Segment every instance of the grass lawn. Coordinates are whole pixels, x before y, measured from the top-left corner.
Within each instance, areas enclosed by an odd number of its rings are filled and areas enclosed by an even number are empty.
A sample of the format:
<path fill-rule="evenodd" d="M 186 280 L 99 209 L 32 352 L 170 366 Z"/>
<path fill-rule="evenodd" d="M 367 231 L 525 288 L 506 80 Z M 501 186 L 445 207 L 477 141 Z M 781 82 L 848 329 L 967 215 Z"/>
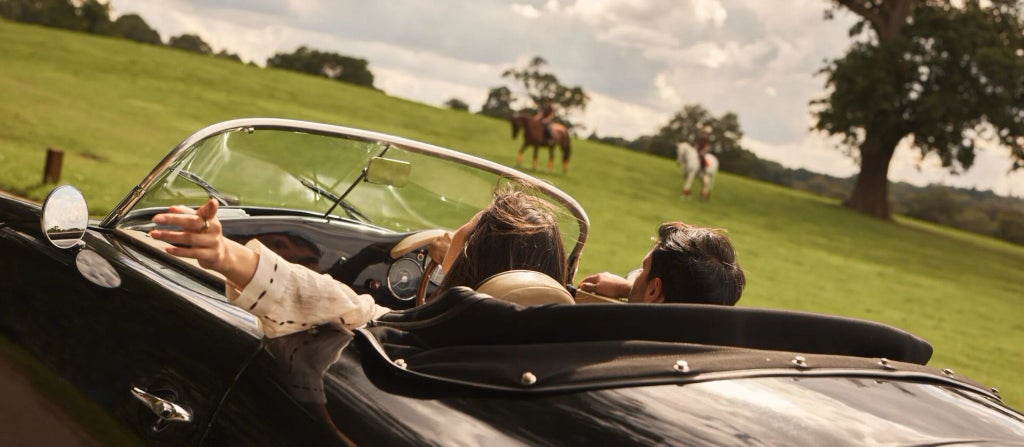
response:
<path fill-rule="evenodd" d="M 1024 408 L 1024 387 L 1019 380 L 1024 358 L 1024 247 L 903 218 L 884 223 L 850 212 L 829 199 L 728 174 L 719 177 L 712 203 L 679 200 L 682 178 L 674 161 L 575 139 L 570 174 L 537 172 L 576 198 L 590 214 L 592 228 L 578 277 L 605 270 L 622 274 L 638 266 L 660 222 L 678 220 L 729 229 L 749 281 L 740 305 L 805 310 L 876 320 L 911 331 L 932 342 L 936 352 L 929 365 L 950 368 L 1000 390 L 1008 404 Z M 507 122 L 390 97 L 381 92 L 289 72 L 265 69 L 164 48 L 0 21 L 0 95 L 0 181 L 0 188 L 39 200 L 54 186 L 40 183 L 47 146 L 65 150 L 62 182 L 74 184 L 86 194 L 93 214 L 104 214 L 172 147 L 197 129 L 217 121 L 248 116 L 271 116 L 316 121 L 391 133 L 467 152 L 506 164 L 513 164 L 518 143 L 511 140 Z"/>

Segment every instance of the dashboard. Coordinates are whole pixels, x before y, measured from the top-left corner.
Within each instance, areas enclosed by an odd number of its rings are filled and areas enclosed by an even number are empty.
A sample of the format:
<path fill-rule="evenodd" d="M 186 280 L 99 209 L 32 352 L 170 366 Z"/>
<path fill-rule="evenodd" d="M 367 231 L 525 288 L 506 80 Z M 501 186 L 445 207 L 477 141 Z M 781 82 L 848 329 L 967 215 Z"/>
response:
<path fill-rule="evenodd" d="M 253 239 L 259 240 L 262 244 L 290 262 L 300 264 L 320 273 L 325 273 L 346 284 L 358 293 L 372 295 L 379 305 L 396 309 L 413 308 L 417 288 L 423 276 L 428 257 L 426 250 L 429 243 L 440 230 L 422 232 L 400 233 L 356 223 L 318 218 L 291 216 L 252 216 L 238 219 L 221 218 L 224 236 L 244 244 Z M 441 278 L 435 275 L 428 285 L 427 294 L 431 293 Z"/>

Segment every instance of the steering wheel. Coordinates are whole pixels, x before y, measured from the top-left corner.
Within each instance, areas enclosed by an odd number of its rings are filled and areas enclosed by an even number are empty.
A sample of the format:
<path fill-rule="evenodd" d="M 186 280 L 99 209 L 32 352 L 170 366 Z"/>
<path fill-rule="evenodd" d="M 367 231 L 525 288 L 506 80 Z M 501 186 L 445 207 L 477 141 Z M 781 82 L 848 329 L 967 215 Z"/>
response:
<path fill-rule="evenodd" d="M 415 249 L 428 244 L 435 239 L 443 235 L 448 231 L 441 229 L 431 229 L 417 232 L 410 234 L 393 246 L 389 253 L 392 259 L 396 259 L 410 252 Z"/>
<path fill-rule="evenodd" d="M 415 249 L 431 243 L 435 239 L 447 233 L 447 230 L 439 229 L 431 229 L 410 234 L 396 244 L 390 251 L 390 255 L 392 259 L 396 259 L 406 254 Z M 438 266 L 438 263 L 428 256 L 428 262 L 421 277 L 416 290 L 415 301 L 416 306 L 424 304 L 426 299 L 426 291 L 430 281 L 431 276 Z"/>
<path fill-rule="evenodd" d="M 430 282 L 430 279 L 436 269 L 438 268 L 439 264 L 432 259 L 428 257 L 428 262 L 425 268 L 422 276 L 417 287 L 415 298 L 415 306 L 419 306 L 425 303 L 426 299 L 426 294 L 427 288 Z"/>

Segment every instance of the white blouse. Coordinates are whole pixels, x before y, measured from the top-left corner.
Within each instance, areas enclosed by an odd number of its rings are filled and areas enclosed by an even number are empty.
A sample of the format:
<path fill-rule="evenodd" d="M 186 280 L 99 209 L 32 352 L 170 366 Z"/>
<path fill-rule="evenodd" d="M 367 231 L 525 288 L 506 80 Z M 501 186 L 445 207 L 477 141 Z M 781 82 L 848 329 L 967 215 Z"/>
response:
<path fill-rule="evenodd" d="M 233 283 L 227 281 L 225 294 L 231 303 L 251 313 L 260 319 L 267 337 L 274 338 L 306 330 L 323 325 L 328 325 L 350 329 L 362 326 L 367 322 L 389 312 L 389 308 L 377 305 L 370 295 L 358 294 L 349 287 L 327 274 L 320 274 L 301 265 L 290 263 L 254 239 L 245 245 L 259 254 L 257 270 L 247 286 L 241 290 Z"/>

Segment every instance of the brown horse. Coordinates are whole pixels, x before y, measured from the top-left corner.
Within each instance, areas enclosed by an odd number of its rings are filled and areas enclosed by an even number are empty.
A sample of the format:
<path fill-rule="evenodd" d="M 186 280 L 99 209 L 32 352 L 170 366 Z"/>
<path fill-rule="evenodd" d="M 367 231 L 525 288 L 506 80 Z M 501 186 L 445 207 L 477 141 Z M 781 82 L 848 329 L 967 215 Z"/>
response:
<path fill-rule="evenodd" d="M 571 150 L 569 133 L 565 126 L 556 122 L 550 123 L 551 137 L 551 142 L 545 140 L 543 124 L 536 118 L 530 114 L 516 113 L 510 119 L 512 126 L 512 139 L 517 138 L 519 131 L 523 129 L 524 141 L 518 152 L 516 160 L 516 167 L 521 166 L 523 153 L 527 146 L 533 145 L 533 160 L 532 165 L 533 169 L 537 169 L 538 159 L 538 151 L 540 146 L 547 146 L 549 150 L 549 159 L 547 167 L 549 171 L 553 169 L 554 157 L 554 146 L 559 145 L 562 153 L 563 174 L 568 172 Z"/>

